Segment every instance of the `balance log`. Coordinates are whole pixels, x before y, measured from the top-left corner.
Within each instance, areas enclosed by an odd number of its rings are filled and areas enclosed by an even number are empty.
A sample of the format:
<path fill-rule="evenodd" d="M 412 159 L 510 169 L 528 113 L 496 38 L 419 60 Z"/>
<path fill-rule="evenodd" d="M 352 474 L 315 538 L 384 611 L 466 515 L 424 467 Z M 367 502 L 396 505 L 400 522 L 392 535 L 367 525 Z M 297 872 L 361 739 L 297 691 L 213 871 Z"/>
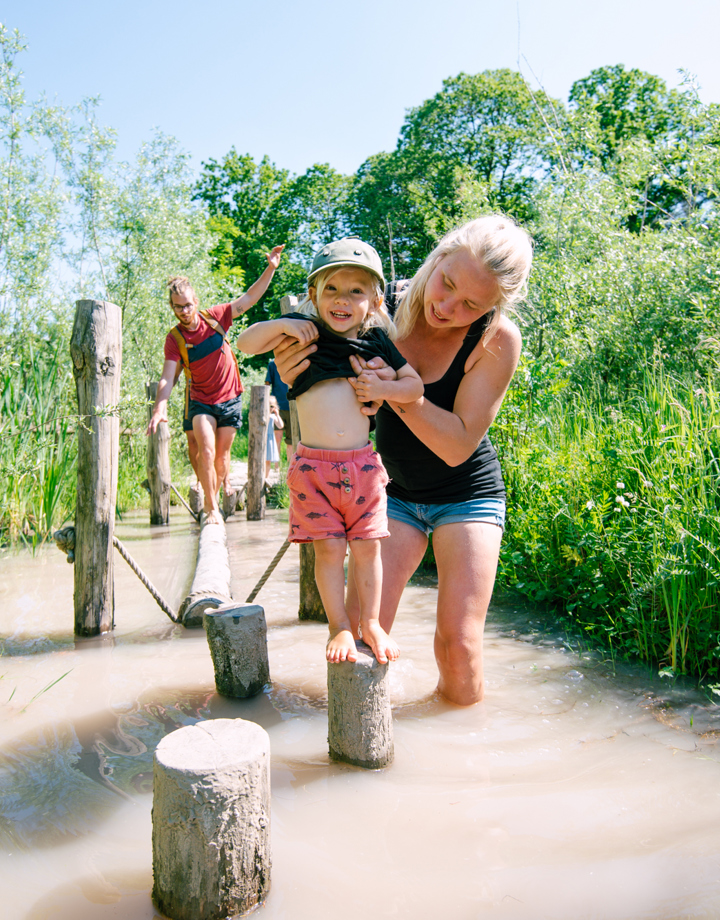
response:
<path fill-rule="evenodd" d="M 328 738 L 330 759 L 370 769 L 381 768 L 391 763 L 394 756 L 393 727 L 388 684 L 388 664 L 379 663 L 369 647 L 361 642 L 357 642 L 357 662 L 328 663 Z"/>
<path fill-rule="evenodd" d="M 153 900 L 160 912 L 173 920 L 222 920 L 247 913 L 265 900 L 270 888 L 271 857 L 270 846 L 270 744 L 267 732 L 255 723 L 239 719 L 220 719 L 199 722 L 170 733 L 159 744 L 154 755 L 152 825 L 154 886 Z"/>
<path fill-rule="evenodd" d="M 231 588 L 231 578 L 225 526 L 220 523 L 206 524 L 203 516 L 200 530 L 196 568 L 190 591 L 181 604 L 178 614 L 178 620 L 187 628 L 201 628 L 203 624 L 203 613 L 209 609 L 215 609 L 232 601 Z"/>
<path fill-rule="evenodd" d="M 245 698 L 257 695 L 269 680 L 269 670 L 267 640 L 267 629 L 264 608 L 256 604 L 231 604 L 212 610 L 205 610 L 204 621 L 207 637 L 214 666 L 216 688 L 219 694 L 233 698 Z"/>

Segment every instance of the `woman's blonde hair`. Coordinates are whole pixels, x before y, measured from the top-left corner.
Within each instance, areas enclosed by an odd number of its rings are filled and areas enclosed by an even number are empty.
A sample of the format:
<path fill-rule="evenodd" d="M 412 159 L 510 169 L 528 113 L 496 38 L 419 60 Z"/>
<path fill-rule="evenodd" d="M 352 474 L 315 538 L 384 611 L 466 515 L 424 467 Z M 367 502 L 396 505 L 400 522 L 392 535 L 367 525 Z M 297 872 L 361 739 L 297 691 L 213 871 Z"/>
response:
<path fill-rule="evenodd" d="M 440 261 L 446 257 L 460 251 L 467 252 L 487 269 L 495 278 L 499 291 L 499 298 L 495 306 L 495 313 L 484 334 L 486 339 L 493 335 L 499 322 L 502 308 L 518 303 L 526 294 L 528 277 L 532 261 L 532 241 L 529 235 L 511 219 L 502 215 L 488 215 L 471 221 L 445 235 L 429 255 L 408 286 L 400 295 L 400 304 L 395 315 L 398 337 L 402 339 L 409 335 L 423 309 L 426 284 Z"/>
<path fill-rule="evenodd" d="M 370 279 L 376 301 L 375 308 L 369 311 L 360 329 L 360 335 L 372 327 L 381 327 L 390 339 L 394 340 L 397 335 L 397 330 L 384 302 L 384 289 L 379 279 L 373 273 L 362 268 L 358 268 Z M 315 290 L 316 300 L 321 297 L 325 287 L 333 275 L 347 266 L 335 267 L 330 266 L 316 275 L 310 288 Z M 297 312 L 310 316 L 322 322 L 308 290 L 306 296 L 296 309 Z"/>

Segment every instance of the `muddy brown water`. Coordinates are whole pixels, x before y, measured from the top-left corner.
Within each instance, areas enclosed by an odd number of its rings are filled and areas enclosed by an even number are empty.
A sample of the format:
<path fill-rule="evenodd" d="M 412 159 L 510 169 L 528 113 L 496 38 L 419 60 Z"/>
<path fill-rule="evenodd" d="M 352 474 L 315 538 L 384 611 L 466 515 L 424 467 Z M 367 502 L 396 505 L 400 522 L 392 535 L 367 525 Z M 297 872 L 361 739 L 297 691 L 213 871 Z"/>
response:
<path fill-rule="evenodd" d="M 486 633 L 486 701 L 463 710 L 435 700 L 436 671 L 432 651 L 435 592 L 431 582 L 408 588 L 395 630 L 403 656 L 390 670 L 396 753 L 392 767 L 372 773 L 328 761 L 324 626 L 297 622 L 297 551 L 292 547 L 257 599 L 266 609 L 272 685 L 253 701 L 230 701 L 217 697 L 205 635 L 171 624 L 123 561 L 116 555 L 116 629 L 112 637 L 75 643 L 72 632 L 73 569 L 53 547 L 34 556 L 21 552 L 0 557 L 0 917 L 9 920 L 144 920 L 158 916 L 152 905 L 151 812 L 152 752 L 165 733 L 200 719 L 236 716 L 256 721 L 269 732 L 272 751 L 272 892 L 255 917 L 277 920 L 395 918 L 469 920 L 494 917 L 530 920 L 718 918 L 720 913 L 720 713 L 695 692 L 670 687 L 639 669 L 616 669 L 596 655 L 574 651 L 543 629 L 540 620 L 507 608 L 493 608 Z M 118 524 L 117 533 L 172 606 L 177 607 L 189 583 L 197 545 L 188 517 L 174 508 L 171 527 L 150 529 L 141 513 Z M 234 596 L 244 599 L 285 537 L 284 512 L 270 512 L 264 523 L 228 522 Z"/>

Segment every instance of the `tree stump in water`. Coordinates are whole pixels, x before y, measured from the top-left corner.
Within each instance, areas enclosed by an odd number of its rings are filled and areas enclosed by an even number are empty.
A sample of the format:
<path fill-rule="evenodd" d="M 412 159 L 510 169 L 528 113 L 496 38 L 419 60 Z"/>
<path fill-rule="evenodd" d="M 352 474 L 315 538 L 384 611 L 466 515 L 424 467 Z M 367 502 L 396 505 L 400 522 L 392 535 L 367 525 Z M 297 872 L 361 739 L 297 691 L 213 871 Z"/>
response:
<path fill-rule="evenodd" d="M 267 641 L 267 630 L 264 607 L 254 604 L 225 605 L 215 610 L 205 612 L 204 621 L 208 641 L 214 666 L 216 687 L 219 694 L 233 698 L 246 698 L 259 694 L 269 679 L 269 671 Z"/>
<path fill-rule="evenodd" d="M 381 768 L 391 763 L 394 756 L 393 727 L 388 685 L 387 686 L 388 664 L 379 663 L 368 646 L 358 641 L 357 646 L 358 657 L 356 662 L 328 663 L 328 740 L 331 759 L 370 769 Z"/>
<path fill-rule="evenodd" d="M 231 576 L 225 526 L 220 523 L 206 524 L 203 516 L 200 530 L 196 568 L 190 591 L 181 604 L 178 614 L 179 621 L 187 628 L 199 628 L 203 626 L 203 615 L 206 610 L 213 610 L 232 601 L 231 588 Z"/>
<path fill-rule="evenodd" d="M 327 618 L 317 586 L 314 573 L 315 565 L 315 552 L 312 543 L 299 545 L 300 568 L 300 580 L 298 616 L 300 620 L 308 620 L 320 622 L 327 622 Z M 293 451 L 296 450 L 301 437 L 297 408 L 295 400 L 290 400 L 291 432 Z M 297 298 L 291 295 L 287 295 L 281 299 L 281 311 L 283 315 L 294 311 L 298 304 Z"/>
<path fill-rule="evenodd" d="M 112 630 L 114 623 L 114 581 L 113 538 L 116 503 L 119 442 L 119 420 L 116 408 L 120 399 L 120 376 L 122 351 L 121 310 L 116 304 L 91 300 L 77 301 L 70 348 L 77 393 L 79 417 L 75 530 L 76 534 L 74 587 L 75 635 L 92 636 Z"/>
<path fill-rule="evenodd" d="M 254 723 L 238 719 L 221 719 L 202 722 L 176 730 L 162 740 L 155 751 L 152 820 L 154 886 L 153 899 L 159 910 L 173 920 L 220 920 L 245 914 L 263 902 L 270 889 L 270 743 L 266 731 Z"/>
<path fill-rule="evenodd" d="M 171 478 L 169 455 L 169 427 L 167 422 L 160 422 L 155 431 L 148 437 L 146 461 L 146 468 L 148 481 L 150 488 L 150 525 L 169 525 Z M 157 394 L 158 382 L 146 384 L 146 396 L 149 402 L 148 411 L 148 422 L 152 414 L 152 408 Z"/>

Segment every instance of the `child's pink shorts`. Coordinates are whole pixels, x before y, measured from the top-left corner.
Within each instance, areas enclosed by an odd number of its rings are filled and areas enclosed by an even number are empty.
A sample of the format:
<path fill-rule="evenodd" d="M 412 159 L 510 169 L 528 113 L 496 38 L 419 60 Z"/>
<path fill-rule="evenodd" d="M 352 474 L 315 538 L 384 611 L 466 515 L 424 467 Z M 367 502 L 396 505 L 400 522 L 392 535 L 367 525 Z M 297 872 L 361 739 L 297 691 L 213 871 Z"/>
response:
<path fill-rule="evenodd" d="M 309 448 L 300 443 L 288 469 L 287 480 L 291 498 L 289 518 L 291 542 L 302 543 L 333 538 L 345 538 L 349 540 L 368 540 L 388 537 L 386 485 L 389 479 L 381 460 L 369 442 L 365 448 L 345 451 L 334 451 Z"/>

